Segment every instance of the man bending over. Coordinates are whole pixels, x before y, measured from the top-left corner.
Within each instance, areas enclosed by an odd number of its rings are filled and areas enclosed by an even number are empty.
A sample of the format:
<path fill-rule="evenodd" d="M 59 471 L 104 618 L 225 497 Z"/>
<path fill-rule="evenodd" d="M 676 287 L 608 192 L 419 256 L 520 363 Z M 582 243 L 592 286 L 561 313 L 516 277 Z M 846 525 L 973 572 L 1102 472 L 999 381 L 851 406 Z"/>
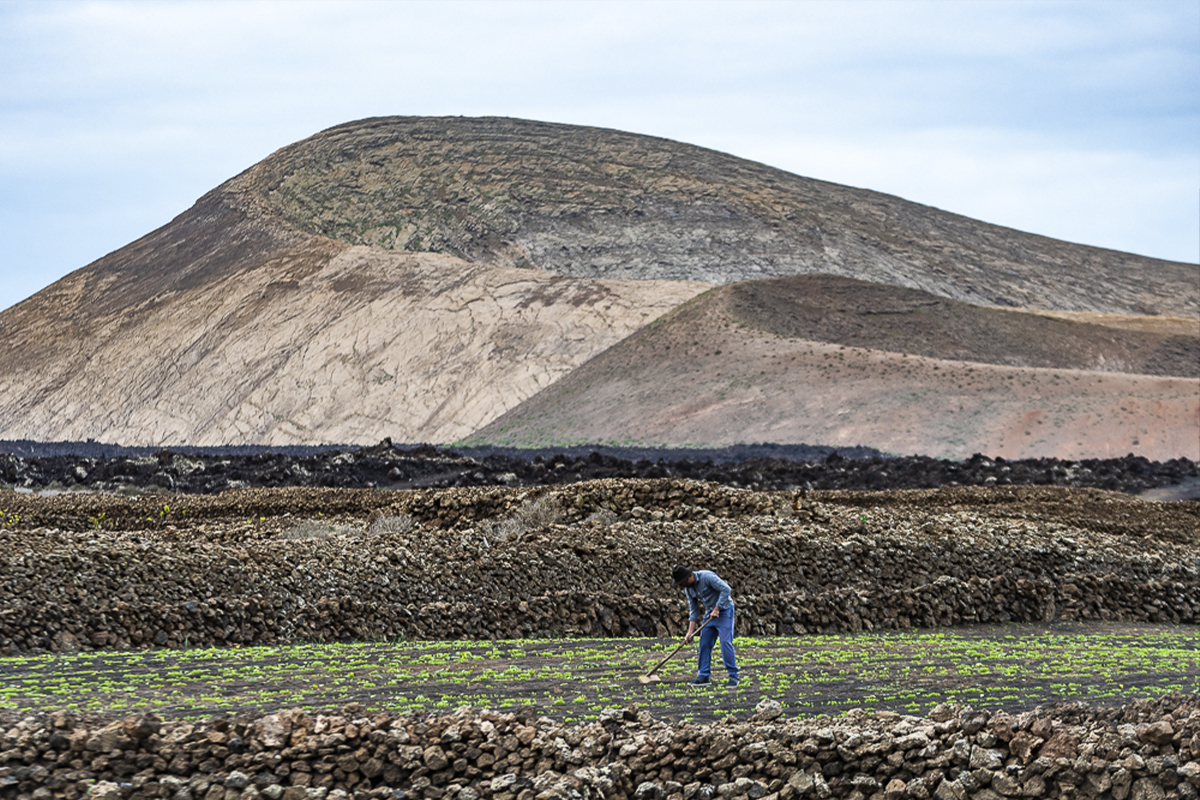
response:
<path fill-rule="evenodd" d="M 690 642 L 701 627 L 700 634 L 697 677 L 689 683 L 695 686 L 711 685 L 711 658 L 714 644 L 720 639 L 722 661 L 728 676 L 727 687 L 736 687 L 740 681 L 733 642 L 735 608 L 731 598 L 731 587 L 715 573 L 708 570 L 694 570 L 678 565 L 673 568 L 672 575 L 675 586 L 683 587 L 688 602 L 689 624 L 685 642 Z M 707 625 L 700 626 L 702 619 L 707 619 Z"/>

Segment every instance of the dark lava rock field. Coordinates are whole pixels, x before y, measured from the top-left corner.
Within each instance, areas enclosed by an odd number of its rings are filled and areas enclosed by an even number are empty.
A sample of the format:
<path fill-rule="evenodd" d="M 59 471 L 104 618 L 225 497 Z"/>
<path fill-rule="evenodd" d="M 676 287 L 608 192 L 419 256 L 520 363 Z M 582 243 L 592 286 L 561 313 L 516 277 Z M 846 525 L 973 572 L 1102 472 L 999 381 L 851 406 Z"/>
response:
<path fill-rule="evenodd" d="M 688 478 L 755 490 L 902 490 L 951 486 L 1036 485 L 1097 488 L 1163 499 L 1200 499 L 1200 474 L 1196 462 L 1183 458 L 1158 463 L 1132 454 L 1119 458 L 1066 461 L 1053 458 L 1013 460 L 976 455 L 962 462 L 918 456 L 894 457 L 866 448 L 839 449 L 801 445 L 742 445 L 720 449 L 657 449 L 602 446 L 535 450 L 492 448 L 451 449 L 422 445 L 397 445 L 386 439 L 373 447 L 322 447 L 130 448 L 93 442 L 75 443 L 0 442 L 0 484 L 20 490 L 155 490 L 207 495 L 230 489 L 291 486 L 399 489 L 501 485 L 514 486 L 559 485 L 604 478 Z"/>

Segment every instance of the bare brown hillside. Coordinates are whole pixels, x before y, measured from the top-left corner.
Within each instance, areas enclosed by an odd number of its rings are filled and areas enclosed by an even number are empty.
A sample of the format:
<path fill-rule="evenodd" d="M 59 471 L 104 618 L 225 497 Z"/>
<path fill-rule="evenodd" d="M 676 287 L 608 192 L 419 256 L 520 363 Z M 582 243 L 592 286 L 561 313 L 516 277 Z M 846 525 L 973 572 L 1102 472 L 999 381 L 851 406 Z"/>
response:
<path fill-rule="evenodd" d="M 0 315 L 0 334 L 9 346 L 0 351 L 0 438 L 115 441 L 128 444 L 373 443 L 388 434 L 402 441 L 448 441 L 467 434 L 706 286 L 701 283 L 575 279 L 541 271 L 488 267 L 437 254 L 391 253 L 304 234 L 245 208 L 254 198 L 217 191 L 168 226 L 67 277 Z"/>
<path fill-rule="evenodd" d="M 881 285 L 832 275 L 806 275 L 730 285 L 725 302 L 730 316 L 744 326 L 789 338 L 797 338 L 946 359 L 1010 365 L 1200 378 L 1200 332 L 1140 330 L 1105 323 L 1105 315 L 1074 315 L 1069 318 L 976 306 L 912 289 Z M 1189 322 L 1185 320 L 1155 317 L 1157 324 Z M 1200 319 L 1192 327 L 1200 328 Z"/>
<path fill-rule="evenodd" d="M 1102 325 L 1120 330 L 1125 330 L 1200 338 L 1200 317 L 1190 317 L 1186 318 L 1137 315 L 1105 314 L 1090 312 L 1051 311 L 1032 309 L 1010 309 L 1071 321 Z"/>
<path fill-rule="evenodd" d="M 1153 459 L 1200 456 L 1200 380 L 1067 368 L 1023 367 L 955 360 L 947 350 L 915 355 L 788 336 L 742 325 L 746 312 L 738 287 L 722 287 L 700 296 L 617 345 L 481 430 L 469 441 L 527 445 L 602 441 L 673 445 L 745 442 L 819 442 L 829 445 L 865 445 L 897 453 L 961 458 L 977 452 L 1008 458 L 1052 456 L 1068 459 L 1134 453 Z M 778 327 L 785 326 L 779 315 L 765 315 Z"/>

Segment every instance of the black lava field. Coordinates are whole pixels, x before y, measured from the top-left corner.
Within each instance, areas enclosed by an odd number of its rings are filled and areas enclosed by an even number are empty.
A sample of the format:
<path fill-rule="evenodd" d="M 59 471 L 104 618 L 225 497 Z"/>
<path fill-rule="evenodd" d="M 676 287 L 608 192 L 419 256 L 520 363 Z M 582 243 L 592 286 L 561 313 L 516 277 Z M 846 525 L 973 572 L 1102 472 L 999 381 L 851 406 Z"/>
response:
<path fill-rule="evenodd" d="M 1194 499 L 1199 473 L 1197 463 L 1185 458 L 1156 463 L 1132 454 L 1119 458 L 1068 461 L 1050 458 L 1013 460 L 976 455 L 965 461 L 891 456 L 866 448 L 839 449 L 801 445 L 741 445 L 720 449 L 659 449 L 604 446 L 533 450 L 490 448 L 446 448 L 423 445 L 397 445 L 386 439 L 370 447 L 317 447 L 131 448 L 93 442 L 73 443 L 0 442 L 0 483 L 21 490 L 157 490 L 206 495 L 236 488 L 299 486 L 396 489 L 497 485 L 555 485 L 605 478 L 685 478 L 762 491 L 802 489 L 895 490 L 950 486 L 1043 485 L 1098 488 L 1136 495 L 1164 489 L 1168 499 Z"/>

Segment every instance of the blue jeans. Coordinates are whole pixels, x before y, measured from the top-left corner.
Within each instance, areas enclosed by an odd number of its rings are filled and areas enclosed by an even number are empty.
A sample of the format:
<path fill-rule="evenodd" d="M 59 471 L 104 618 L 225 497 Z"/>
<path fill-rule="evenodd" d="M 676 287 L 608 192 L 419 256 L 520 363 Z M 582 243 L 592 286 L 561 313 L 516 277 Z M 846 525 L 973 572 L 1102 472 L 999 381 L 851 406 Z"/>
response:
<path fill-rule="evenodd" d="M 721 609 L 717 618 L 709 622 L 699 634 L 699 652 L 698 677 L 711 678 L 711 658 L 714 645 L 719 637 L 722 661 L 725 669 L 731 678 L 737 678 L 739 675 L 733 642 L 734 636 L 734 616 L 735 610 L 732 606 L 727 610 Z"/>

